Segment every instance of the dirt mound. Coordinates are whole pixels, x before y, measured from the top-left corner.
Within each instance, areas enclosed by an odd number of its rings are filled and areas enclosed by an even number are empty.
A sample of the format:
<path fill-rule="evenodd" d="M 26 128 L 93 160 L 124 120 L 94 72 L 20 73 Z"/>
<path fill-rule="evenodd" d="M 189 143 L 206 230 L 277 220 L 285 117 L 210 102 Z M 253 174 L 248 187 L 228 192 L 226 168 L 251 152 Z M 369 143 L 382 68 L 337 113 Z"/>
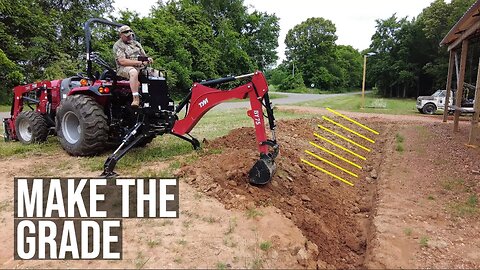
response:
<path fill-rule="evenodd" d="M 209 195 L 217 198 L 228 208 L 252 209 L 258 206 L 274 206 L 281 210 L 284 215 L 295 223 L 307 238 L 318 246 L 318 252 L 311 254 L 305 266 L 310 266 L 318 260 L 320 265 L 344 268 L 362 267 L 367 246 L 372 204 L 375 194 L 376 183 L 374 179 L 365 180 L 366 176 L 377 172 L 370 172 L 382 157 L 381 150 L 386 140 L 379 140 L 373 145 L 372 152 L 367 156 L 367 162 L 352 158 L 351 160 L 369 169 L 363 171 L 357 170 L 358 178 L 351 177 L 305 154 L 303 150 L 310 150 L 335 162 L 335 158 L 322 154 L 309 144 L 309 141 L 333 150 L 331 145 L 313 137 L 314 131 L 349 148 L 353 147 L 342 143 L 332 135 L 328 135 L 320 130 L 316 125 L 325 122 L 319 119 L 283 121 L 278 123 L 277 139 L 280 144 L 280 153 L 276 160 L 277 171 L 270 184 L 263 187 L 256 187 L 248 184 L 248 172 L 258 158 L 258 151 L 256 147 L 254 128 L 242 128 L 234 130 L 228 135 L 206 143 L 205 149 L 220 149 L 221 153 L 204 156 L 192 164 L 183 168 L 180 173 L 186 181 Z M 353 188 L 301 162 L 301 158 L 306 159 L 327 169 L 346 179 L 350 179 L 356 184 Z M 382 125 L 376 123 L 372 127 L 382 132 Z M 294 252 L 300 252 L 301 247 L 297 247 Z M 340 133 L 346 133 L 329 126 Z M 354 140 L 354 136 L 347 135 Z"/>

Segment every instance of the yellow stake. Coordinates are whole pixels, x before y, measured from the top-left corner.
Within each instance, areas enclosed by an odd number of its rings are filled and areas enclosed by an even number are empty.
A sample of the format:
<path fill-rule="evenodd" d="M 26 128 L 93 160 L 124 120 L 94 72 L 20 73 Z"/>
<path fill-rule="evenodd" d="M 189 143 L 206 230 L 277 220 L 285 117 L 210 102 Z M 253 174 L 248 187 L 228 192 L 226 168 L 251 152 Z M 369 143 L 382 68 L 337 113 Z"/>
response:
<path fill-rule="evenodd" d="M 372 143 L 375 143 L 375 141 L 357 132 L 342 125 L 325 116 L 322 116 L 322 118 L 328 121 L 333 124 L 338 126 L 366 140 Z"/>
<path fill-rule="evenodd" d="M 329 111 L 351 122 L 373 133 L 377 135 L 379 135 L 379 132 L 378 132 L 373 129 L 369 128 L 369 127 L 358 122 L 340 113 L 335 111 L 335 110 L 329 108 L 325 108 Z"/>
<path fill-rule="evenodd" d="M 332 141 L 321 136 L 316 133 L 314 133 L 314 136 L 323 140 L 345 151 L 363 160 L 366 160 L 366 158 L 344 147 Z"/>
<path fill-rule="evenodd" d="M 345 183 L 351 186 L 354 186 L 354 184 L 332 173 L 313 164 L 306 160 L 302 159 L 301 160 L 301 161 L 323 172 Z"/>
<path fill-rule="evenodd" d="M 317 126 L 329 132 L 334 135 L 343 139 L 348 142 L 353 144 L 369 152 L 371 151 L 370 149 L 359 144 L 350 139 L 347 138 L 329 129 L 321 125 L 319 125 Z"/>
<path fill-rule="evenodd" d="M 324 148 L 312 142 L 310 142 L 310 144 L 330 154 L 356 167 L 360 169 L 362 169 L 363 168 L 359 165 L 339 155 L 332 152 L 327 149 Z"/>
<path fill-rule="evenodd" d="M 343 167 L 337 165 L 332 162 L 329 161 L 307 150 L 305 150 L 306 153 L 328 164 L 340 170 L 357 178 L 358 178 L 358 175 L 353 173 L 348 170 L 343 168 Z"/>

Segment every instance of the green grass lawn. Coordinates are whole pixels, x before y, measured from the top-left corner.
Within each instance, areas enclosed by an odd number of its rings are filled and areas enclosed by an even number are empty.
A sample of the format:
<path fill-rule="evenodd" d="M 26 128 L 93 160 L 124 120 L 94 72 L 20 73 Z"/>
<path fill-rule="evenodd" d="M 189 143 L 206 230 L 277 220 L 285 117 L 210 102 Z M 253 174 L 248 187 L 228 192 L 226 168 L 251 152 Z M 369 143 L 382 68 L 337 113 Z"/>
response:
<path fill-rule="evenodd" d="M 293 89 L 286 91 L 281 91 L 277 89 L 277 88 L 273 86 L 269 86 L 269 92 L 272 93 L 272 92 L 277 93 L 285 93 L 283 92 L 292 93 L 313 94 L 326 94 L 339 93 L 342 91 L 335 92 L 317 89 L 315 88 L 299 88 Z"/>
<path fill-rule="evenodd" d="M 40 144 L 24 145 L 17 141 L 15 142 L 5 142 L 3 136 L 0 139 L 0 159 L 13 156 L 22 158 L 33 155 L 37 155 L 52 154 L 58 151 L 62 150 L 61 146 L 56 138 L 52 137 L 48 138 L 47 142 Z M 0 130 L 2 136 L 4 134 L 3 124 Z"/>
<path fill-rule="evenodd" d="M 301 88 L 291 89 L 287 91 L 283 91 L 279 90 L 277 86 L 273 85 L 269 85 L 269 91 L 271 92 L 280 93 L 284 93 L 284 92 L 289 93 L 293 93 L 314 94 L 328 94 L 341 93 L 356 92 L 361 91 L 361 89 L 355 88 L 345 88 L 333 90 L 323 90 L 315 88 L 311 88 L 305 87 Z"/>
<path fill-rule="evenodd" d="M 347 111 L 362 112 L 389 114 L 419 114 L 415 106 L 416 102 L 414 99 L 382 98 L 371 93 L 365 95 L 365 108 L 361 110 L 362 99 L 360 94 L 346 96 L 342 96 L 324 99 L 305 102 L 296 105 L 315 107 L 329 107 L 329 108 Z"/>
<path fill-rule="evenodd" d="M 11 106 L 9 105 L 0 105 L 0 112 L 10 112 L 11 108 Z"/>
<path fill-rule="evenodd" d="M 144 163 L 159 161 L 174 161 L 180 156 L 186 156 L 193 155 L 194 159 L 197 155 L 209 154 L 201 151 L 193 153 L 194 151 L 189 143 L 173 136 L 165 135 L 156 138 L 144 148 L 137 148 L 131 151 L 119 162 L 117 167 L 119 171 L 131 168 L 140 169 Z M 253 127 L 253 121 L 246 113 L 246 109 L 232 109 L 228 110 L 216 110 L 208 112 L 199 122 L 190 134 L 201 141 L 205 138 L 211 140 L 227 134 L 233 129 L 241 127 Z M 23 145 L 19 142 L 4 142 L 2 137 L 0 141 L 0 159 L 11 157 L 21 158 L 36 155 L 53 155 L 64 151 L 61 146 L 56 137 L 50 136 L 47 142 L 42 144 Z M 79 162 L 86 168 L 91 171 L 101 171 L 106 158 L 114 150 L 111 150 L 94 157 L 79 157 Z M 313 117 L 313 114 L 302 114 L 291 112 L 275 111 L 275 116 L 277 120 L 281 120 Z M 0 132 L 3 136 L 3 125 L 0 125 Z M 266 126 L 268 126 L 268 122 L 265 118 Z M 180 119 L 184 115 L 180 113 Z"/>

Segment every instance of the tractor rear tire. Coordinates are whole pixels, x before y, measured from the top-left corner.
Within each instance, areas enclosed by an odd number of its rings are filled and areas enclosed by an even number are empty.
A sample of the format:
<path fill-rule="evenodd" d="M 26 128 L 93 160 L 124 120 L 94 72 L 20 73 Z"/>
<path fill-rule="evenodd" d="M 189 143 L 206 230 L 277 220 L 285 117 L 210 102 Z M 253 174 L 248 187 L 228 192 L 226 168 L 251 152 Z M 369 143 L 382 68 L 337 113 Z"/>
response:
<path fill-rule="evenodd" d="M 81 94 L 69 96 L 61 102 L 56 115 L 56 130 L 61 144 L 65 151 L 71 155 L 76 156 L 88 156 L 98 154 L 105 148 L 108 137 L 109 128 L 106 116 L 101 106 L 97 103 L 93 97 Z"/>
<path fill-rule="evenodd" d="M 36 111 L 26 111 L 20 113 L 17 117 L 15 123 L 16 135 L 19 141 L 24 144 L 28 144 L 45 142 L 47 140 L 48 132 L 48 128 L 46 120 L 44 116 L 40 113 Z"/>

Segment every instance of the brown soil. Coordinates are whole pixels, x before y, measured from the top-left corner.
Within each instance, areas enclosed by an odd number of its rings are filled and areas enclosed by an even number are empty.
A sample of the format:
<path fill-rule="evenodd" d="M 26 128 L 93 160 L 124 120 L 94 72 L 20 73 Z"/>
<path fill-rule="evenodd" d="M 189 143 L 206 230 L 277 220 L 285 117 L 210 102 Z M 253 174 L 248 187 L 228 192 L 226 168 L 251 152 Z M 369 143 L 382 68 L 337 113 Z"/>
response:
<path fill-rule="evenodd" d="M 478 201 L 465 211 L 462 207 L 468 199 L 476 201 L 480 196 L 480 166 L 477 161 L 480 156 L 479 149 L 466 148 L 464 144 L 468 138 L 469 124 L 462 121 L 460 133 L 453 133 L 451 124 L 439 123 L 440 117 L 413 117 L 373 115 L 369 118 L 360 120 L 380 132 L 373 147 L 366 161 L 351 159 L 364 167 L 352 188 L 302 163 L 301 158 L 312 160 L 303 150 L 309 150 L 318 153 L 307 141 L 313 141 L 333 151 L 329 145 L 313 138 L 312 133 L 316 132 L 337 142 L 333 137 L 319 131 L 317 124 L 325 122 L 320 119 L 281 121 L 278 127 L 278 140 L 281 144 L 281 153 L 277 161 L 278 170 L 271 183 L 264 187 L 253 187 L 247 183 L 247 173 L 258 157 L 254 140 L 254 129 L 244 128 L 232 131 L 229 135 L 208 143 L 206 148 L 220 148 L 222 153 L 203 157 L 197 162 L 183 169 L 181 174 L 187 182 L 222 202 L 227 208 L 248 209 L 264 206 L 273 206 L 279 209 L 300 228 L 305 236 L 318 247 L 319 252 L 306 250 L 308 259 L 304 260 L 302 247 L 293 247 L 293 253 L 297 252 L 297 261 L 305 267 L 367 268 L 407 268 L 428 267 L 455 268 L 459 267 L 480 268 L 480 240 L 478 215 L 479 211 Z M 403 137 L 402 150 L 397 149 L 397 136 Z M 367 114 L 346 113 L 355 117 L 363 117 Z M 356 141 L 368 145 L 364 140 L 349 136 Z M 347 179 L 353 179 L 345 174 L 338 174 Z M 343 134 L 340 130 L 329 127 Z"/>
<path fill-rule="evenodd" d="M 253 128 L 244 128 L 235 130 L 228 135 L 207 144 L 206 148 L 219 148 L 223 151 L 219 154 L 207 156 L 182 170 L 186 181 L 218 199 L 229 208 L 250 208 L 262 206 L 274 206 L 278 208 L 299 227 L 307 238 L 318 246 L 319 254 L 311 254 L 305 266 L 315 267 L 318 259 L 330 265 L 342 268 L 355 268 L 362 267 L 367 246 L 372 206 L 375 196 L 375 182 L 363 180 L 367 171 L 377 168 L 382 158 L 382 150 L 386 141 L 380 138 L 373 146 L 372 154 L 367 155 L 367 161 L 351 159 L 367 168 L 363 172 L 357 169 L 360 178 L 353 180 L 355 187 L 351 187 L 301 162 L 302 157 L 316 164 L 322 163 L 306 156 L 305 149 L 336 162 L 334 157 L 329 158 L 308 143 L 312 141 L 334 151 L 328 144 L 313 138 L 313 133 L 317 132 L 332 140 L 339 141 L 332 136 L 320 131 L 317 125 L 323 122 L 319 119 L 280 122 L 278 126 L 278 140 L 281 144 L 281 152 L 277 162 L 278 171 L 271 183 L 263 187 L 253 187 L 247 183 L 247 173 L 258 157 L 255 147 L 255 137 Z M 372 127 L 388 138 L 388 128 L 373 122 Z M 339 174 L 346 179 L 353 179 L 345 174 Z M 371 143 L 362 141 L 356 140 L 366 145 Z M 354 167 L 349 165 L 348 169 L 354 171 Z M 333 172 L 329 167 L 323 167 Z"/>

